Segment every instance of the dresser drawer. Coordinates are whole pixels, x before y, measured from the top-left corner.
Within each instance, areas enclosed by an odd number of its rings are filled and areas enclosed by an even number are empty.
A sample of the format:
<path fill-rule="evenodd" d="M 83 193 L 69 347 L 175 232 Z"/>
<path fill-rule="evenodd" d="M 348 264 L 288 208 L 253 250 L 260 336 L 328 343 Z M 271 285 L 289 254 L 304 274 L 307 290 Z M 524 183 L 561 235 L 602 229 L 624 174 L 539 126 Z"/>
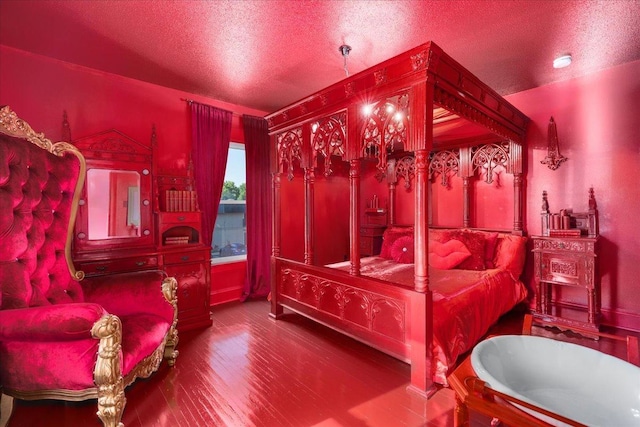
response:
<path fill-rule="evenodd" d="M 593 284 L 593 258 L 589 258 L 577 255 L 571 255 L 560 253 L 555 253 L 542 253 L 541 257 L 540 280 L 547 282 L 590 288 Z"/>
<path fill-rule="evenodd" d="M 176 225 L 185 224 L 200 223 L 200 212 L 163 212 L 158 215 L 160 215 L 161 223 L 165 225 L 169 224 Z"/>
<path fill-rule="evenodd" d="M 78 265 L 79 269 L 83 271 L 88 276 L 138 271 L 152 269 L 156 269 L 158 265 L 158 256 L 146 256 L 144 257 L 136 257 L 120 259 L 115 259 L 81 262 Z"/>
<path fill-rule="evenodd" d="M 207 261 L 210 259 L 210 255 L 209 251 L 191 251 L 187 252 L 168 254 L 164 254 L 164 264 L 178 264 L 192 262 L 198 262 Z"/>

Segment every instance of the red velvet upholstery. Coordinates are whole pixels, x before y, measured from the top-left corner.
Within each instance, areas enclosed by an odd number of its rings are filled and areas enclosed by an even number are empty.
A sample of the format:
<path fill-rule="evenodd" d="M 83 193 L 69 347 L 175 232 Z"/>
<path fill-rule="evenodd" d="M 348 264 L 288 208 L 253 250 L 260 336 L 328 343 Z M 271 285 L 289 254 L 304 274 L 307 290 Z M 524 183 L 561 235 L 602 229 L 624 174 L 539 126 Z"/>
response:
<path fill-rule="evenodd" d="M 172 348 L 177 342 L 176 327 L 175 280 L 164 280 L 164 273 L 155 271 L 85 279 L 80 281 L 68 259 L 70 251 L 68 231 L 75 217 L 77 182 L 83 183 L 84 160 L 71 145 L 53 144 L 28 128 L 23 138 L 4 134 L 20 135 L 19 122 L 7 123 L 7 107 L 0 109 L 0 235 L 0 384 L 3 393 L 26 399 L 57 398 L 68 400 L 81 400 L 98 397 L 98 414 L 105 425 L 118 425 L 125 403 L 123 387 L 138 376 L 148 376 L 158 367 L 166 345 L 171 345 L 167 354 L 173 359 L 178 355 Z"/>
<path fill-rule="evenodd" d="M 64 253 L 72 199 L 79 172 L 79 161 L 72 155 L 59 157 L 23 140 L 3 135 L 0 144 L 0 265 L 0 283 L 2 287 L 2 303 L 0 309 L 32 307 L 65 302 L 83 302 L 82 290 L 78 282 L 72 279 L 69 273 Z"/>

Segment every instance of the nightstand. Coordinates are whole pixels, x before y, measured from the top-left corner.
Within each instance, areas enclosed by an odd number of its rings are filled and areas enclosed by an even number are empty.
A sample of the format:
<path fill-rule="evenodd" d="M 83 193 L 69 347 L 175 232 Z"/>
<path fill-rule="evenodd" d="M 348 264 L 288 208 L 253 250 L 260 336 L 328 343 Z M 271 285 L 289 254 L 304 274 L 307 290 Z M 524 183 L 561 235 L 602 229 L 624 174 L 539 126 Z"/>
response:
<path fill-rule="evenodd" d="M 383 234 L 386 227 L 385 225 L 368 224 L 370 225 L 362 225 L 360 229 L 360 256 L 370 256 L 379 255 L 381 250 Z"/>
<path fill-rule="evenodd" d="M 598 338 L 589 332 L 598 332 L 601 313 L 601 293 L 597 262 L 598 250 L 598 237 L 557 237 L 533 236 L 534 270 L 534 277 L 536 285 L 536 303 L 534 317 L 554 321 L 576 332 L 594 338 Z M 587 312 L 574 315 L 569 315 L 573 310 L 552 306 L 551 286 L 566 286 L 580 288 L 585 291 L 587 300 Z"/>

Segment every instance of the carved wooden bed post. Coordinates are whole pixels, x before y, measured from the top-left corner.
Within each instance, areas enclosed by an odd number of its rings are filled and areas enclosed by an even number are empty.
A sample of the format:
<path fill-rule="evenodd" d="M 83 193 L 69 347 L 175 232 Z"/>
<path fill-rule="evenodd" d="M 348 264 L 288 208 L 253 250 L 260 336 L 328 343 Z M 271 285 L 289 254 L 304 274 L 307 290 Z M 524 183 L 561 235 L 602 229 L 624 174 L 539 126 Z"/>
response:
<path fill-rule="evenodd" d="M 271 309 L 270 316 L 276 318 L 283 314 L 283 310 L 282 306 L 278 304 L 278 299 L 276 270 L 276 257 L 280 257 L 281 232 L 280 234 L 281 214 L 280 207 L 281 203 L 280 198 L 281 174 L 277 159 L 278 155 L 278 149 L 276 137 L 272 135 L 271 140 L 271 155 L 272 185 L 272 246 L 271 269 Z"/>
<path fill-rule="evenodd" d="M 428 170 L 429 154 L 433 146 L 433 119 L 434 81 L 428 74 L 426 81 L 412 87 L 411 96 L 411 113 L 414 118 L 414 124 L 410 129 L 410 135 L 407 148 L 415 153 L 415 174 L 414 239 L 414 268 L 415 292 L 411 298 L 411 327 L 410 338 L 412 343 L 410 351 L 411 357 L 411 389 L 417 390 L 429 396 L 435 391 L 433 383 L 432 354 L 433 326 L 432 297 L 429 287 L 428 268 L 428 220 L 427 216 L 428 190 Z"/>
<path fill-rule="evenodd" d="M 360 159 L 352 159 L 350 162 L 349 181 L 350 189 L 350 256 L 351 263 L 350 274 L 355 275 L 360 275 L 360 245 L 359 241 L 360 225 L 360 211 L 359 207 L 360 193 Z"/>
<path fill-rule="evenodd" d="M 512 173 L 514 177 L 513 185 L 514 187 L 514 231 L 518 234 L 523 234 L 523 208 L 522 204 L 523 188 L 523 172 L 522 145 L 513 141 L 509 141 L 509 153 L 510 153 L 507 172 Z"/>
<path fill-rule="evenodd" d="M 417 248 L 428 248 L 428 229 L 426 219 L 424 216 L 425 211 L 427 190 L 427 166 L 428 150 L 421 149 L 415 152 L 415 223 L 414 228 L 415 244 Z M 415 290 L 419 292 L 424 292 L 429 289 L 427 268 L 428 258 L 428 251 L 424 250 L 418 250 L 413 252 L 415 253 Z"/>
<path fill-rule="evenodd" d="M 388 210 L 388 225 L 394 225 L 396 222 L 395 206 L 396 202 L 396 188 L 397 184 L 396 167 L 396 159 L 391 159 L 388 163 L 387 172 L 386 174 L 388 183 L 389 197 L 387 210 Z"/>
<path fill-rule="evenodd" d="M 305 245 L 304 262 L 309 265 L 313 264 L 314 229 L 314 189 L 315 177 L 313 167 L 305 167 L 304 172 L 305 198 L 305 216 L 304 220 L 305 226 Z"/>
<path fill-rule="evenodd" d="M 463 181 L 463 227 L 467 228 L 471 227 L 471 215 L 470 211 L 471 201 L 470 179 L 473 175 L 473 170 L 471 158 L 471 147 L 465 147 L 460 149 L 459 154 L 460 158 L 458 166 L 460 175 Z"/>

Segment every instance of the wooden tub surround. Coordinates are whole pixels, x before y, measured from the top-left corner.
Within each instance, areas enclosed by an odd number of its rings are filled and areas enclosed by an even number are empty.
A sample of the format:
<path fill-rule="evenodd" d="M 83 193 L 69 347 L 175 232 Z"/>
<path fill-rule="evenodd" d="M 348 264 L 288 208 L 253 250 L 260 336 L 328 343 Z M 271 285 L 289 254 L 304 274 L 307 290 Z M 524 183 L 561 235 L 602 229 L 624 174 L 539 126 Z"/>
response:
<path fill-rule="evenodd" d="M 514 426 L 531 427 L 549 426 L 549 424 L 514 406 L 519 405 L 571 426 L 581 426 L 585 425 L 580 423 L 492 389 L 489 385 L 477 377 L 471 364 L 471 358 L 469 355 L 455 370 L 449 378 L 451 386 L 455 393 L 456 405 L 454 416 L 454 425 L 457 427 L 470 426 L 470 410 L 493 418 L 492 425 L 499 425 L 499 422 Z M 640 366 L 640 351 L 639 340 L 636 335 L 618 335 L 596 331 L 591 333 L 608 340 L 621 343 L 621 346 L 626 346 L 626 360 L 637 366 Z M 565 323 L 545 320 L 526 313 L 523 323 L 522 335 L 531 335 L 533 325 L 548 327 L 562 328 Z"/>

